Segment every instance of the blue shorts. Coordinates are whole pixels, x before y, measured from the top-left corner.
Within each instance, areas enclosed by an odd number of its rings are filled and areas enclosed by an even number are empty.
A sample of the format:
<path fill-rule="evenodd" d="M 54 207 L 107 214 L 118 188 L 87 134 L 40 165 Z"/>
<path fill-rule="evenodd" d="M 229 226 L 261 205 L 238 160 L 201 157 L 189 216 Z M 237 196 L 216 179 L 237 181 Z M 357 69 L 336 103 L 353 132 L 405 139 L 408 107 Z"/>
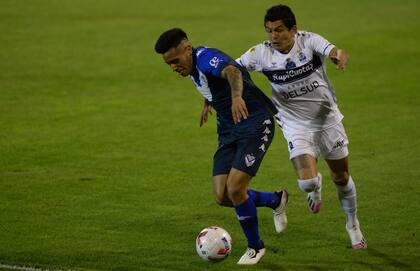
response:
<path fill-rule="evenodd" d="M 213 176 L 228 174 L 232 168 L 240 170 L 248 174 L 253 177 L 255 176 L 266 152 L 271 144 L 275 131 L 273 118 L 266 114 L 264 114 L 252 119 L 246 120 L 246 126 L 241 122 L 242 126 L 238 130 L 234 131 L 235 139 L 231 142 L 224 144 L 223 142 L 219 142 L 219 146 L 214 156 L 213 171 Z"/>

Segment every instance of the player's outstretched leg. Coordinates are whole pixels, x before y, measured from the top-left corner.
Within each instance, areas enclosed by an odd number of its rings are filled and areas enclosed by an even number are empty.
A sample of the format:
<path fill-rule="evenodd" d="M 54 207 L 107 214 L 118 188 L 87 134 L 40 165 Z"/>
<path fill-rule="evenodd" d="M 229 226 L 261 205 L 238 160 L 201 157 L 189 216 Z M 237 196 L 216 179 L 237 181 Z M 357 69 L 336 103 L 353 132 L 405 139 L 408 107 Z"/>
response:
<path fill-rule="evenodd" d="M 249 189 L 248 188 L 247 193 L 254 202 L 257 207 L 267 207 L 273 209 L 274 215 L 274 223 L 276 232 L 279 233 L 283 232 L 287 226 L 287 218 L 285 209 L 288 201 L 288 194 L 286 190 L 279 190 L 275 192 L 262 192 Z"/>
<path fill-rule="evenodd" d="M 300 189 L 305 192 L 308 193 L 307 198 L 307 204 L 310 211 L 315 214 L 319 212 L 321 208 L 322 204 L 321 194 L 322 186 L 322 176 L 319 172 L 318 174 L 315 178 L 302 180 L 299 179 L 298 182 Z"/>
<path fill-rule="evenodd" d="M 356 215 L 357 211 L 356 187 L 353 181 L 351 176 L 349 176 L 347 184 L 345 186 L 336 183 L 337 193 L 342 206 L 344 212 L 347 218 L 346 229 L 349 235 L 353 249 L 363 249 L 367 248 L 367 243 L 361 231 L 359 222 Z"/>

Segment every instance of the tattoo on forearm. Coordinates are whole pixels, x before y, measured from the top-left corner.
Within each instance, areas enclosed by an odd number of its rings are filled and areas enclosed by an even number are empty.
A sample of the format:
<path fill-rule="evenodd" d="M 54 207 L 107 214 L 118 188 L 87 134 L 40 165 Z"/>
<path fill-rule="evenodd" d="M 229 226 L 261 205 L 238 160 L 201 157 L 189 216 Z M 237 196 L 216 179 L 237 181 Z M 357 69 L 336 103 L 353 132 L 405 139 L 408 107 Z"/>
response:
<path fill-rule="evenodd" d="M 231 87 L 232 95 L 232 97 L 238 97 L 242 96 L 243 86 L 242 74 L 241 73 L 239 70 L 233 67 L 229 67 L 227 71 L 226 69 L 226 76 L 228 80 Z"/>

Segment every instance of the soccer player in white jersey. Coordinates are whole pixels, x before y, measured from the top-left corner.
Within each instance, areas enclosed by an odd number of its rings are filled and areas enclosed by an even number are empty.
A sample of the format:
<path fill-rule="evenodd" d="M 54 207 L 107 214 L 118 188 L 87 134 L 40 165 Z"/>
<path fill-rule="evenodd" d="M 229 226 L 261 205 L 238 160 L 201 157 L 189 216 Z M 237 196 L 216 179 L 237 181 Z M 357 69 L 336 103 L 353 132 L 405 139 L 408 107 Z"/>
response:
<path fill-rule="evenodd" d="M 298 179 L 298 184 L 301 190 L 307 193 L 308 208 L 313 213 L 319 213 L 322 203 L 321 198 L 322 176 L 318 171 L 317 164 L 318 158 L 322 155 L 325 159 L 329 168 L 331 177 L 336 186 L 339 199 L 347 219 L 345 227 L 349 235 L 354 249 L 363 249 L 368 247 L 362 233 L 357 216 L 356 186 L 348 170 L 348 139 L 341 121 L 343 117 L 338 108 L 334 89 L 327 77 L 326 70 L 325 57 L 330 58 L 337 68 L 344 71 L 348 62 L 349 56 L 343 49 L 339 49 L 324 38 L 317 34 L 298 30 L 295 17 L 291 9 L 283 4 L 268 8 L 264 21 L 265 30 L 268 34 L 269 40 L 255 46 L 250 49 L 236 60 L 248 70 L 262 72 L 268 79 L 272 87 L 272 99 L 279 112 L 276 116 L 277 121 L 281 128 L 289 148 L 290 157 Z"/>

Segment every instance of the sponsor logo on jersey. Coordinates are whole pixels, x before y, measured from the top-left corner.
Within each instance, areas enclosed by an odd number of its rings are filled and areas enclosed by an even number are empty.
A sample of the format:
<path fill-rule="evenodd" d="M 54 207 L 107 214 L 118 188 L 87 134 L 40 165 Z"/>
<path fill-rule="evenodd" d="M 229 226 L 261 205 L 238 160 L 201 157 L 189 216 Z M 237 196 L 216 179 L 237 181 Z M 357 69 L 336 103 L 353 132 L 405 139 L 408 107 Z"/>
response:
<path fill-rule="evenodd" d="M 293 150 L 294 146 L 292 142 L 290 140 L 288 143 L 290 151 L 291 150 Z"/>
<path fill-rule="evenodd" d="M 291 99 L 305 95 L 311 92 L 312 92 L 319 87 L 319 83 L 317 81 L 313 81 L 313 82 L 299 89 L 294 90 L 286 92 L 281 92 L 281 93 L 286 100 L 289 99 Z"/>
<path fill-rule="evenodd" d="M 215 57 L 214 57 L 210 60 L 209 64 L 214 67 L 217 68 L 218 65 L 220 61 L 219 58 Z"/>
<path fill-rule="evenodd" d="M 252 154 L 247 154 L 245 157 L 245 162 L 247 166 L 248 167 L 252 166 L 254 163 L 256 159 L 255 158 Z"/>
<path fill-rule="evenodd" d="M 301 66 L 295 68 L 289 69 L 279 70 L 271 70 L 263 71 L 264 75 L 267 77 L 270 82 L 277 84 L 285 84 L 307 77 L 317 69 L 322 66 L 322 63 L 320 57 L 316 55 L 314 55 L 312 60 L 305 64 Z"/>

